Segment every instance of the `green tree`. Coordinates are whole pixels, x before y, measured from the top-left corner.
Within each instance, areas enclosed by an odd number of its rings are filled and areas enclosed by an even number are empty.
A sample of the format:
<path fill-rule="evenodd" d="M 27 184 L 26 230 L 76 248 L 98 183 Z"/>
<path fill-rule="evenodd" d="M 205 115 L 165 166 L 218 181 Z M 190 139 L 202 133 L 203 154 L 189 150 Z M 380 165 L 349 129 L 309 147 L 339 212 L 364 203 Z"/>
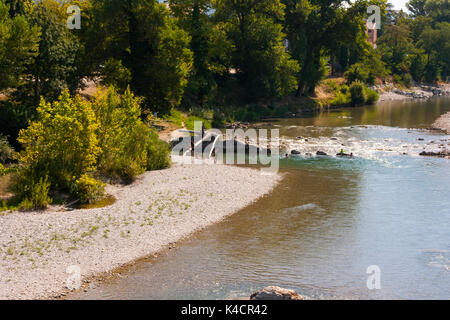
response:
<path fill-rule="evenodd" d="M 192 54 L 188 47 L 190 39 L 187 33 L 178 27 L 164 4 L 157 3 L 156 0 L 92 0 L 92 19 L 89 28 L 86 51 L 90 53 L 96 69 L 105 61 L 112 58 L 122 62 L 123 66 L 131 72 L 131 89 L 136 95 L 145 97 L 144 106 L 148 109 L 165 113 L 169 112 L 171 107 L 179 104 L 185 88 L 192 63 Z"/>
<path fill-rule="evenodd" d="M 424 16 L 426 15 L 425 4 L 428 1 L 426 0 L 410 0 L 406 5 L 408 9 L 411 13 L 413 17 Z"/>
<path fill-rule="evenodd" d="M 365 33 L 366 27 L 363 19 L 366 15 L 366 10 L 369 4 L 378 4 L 383 11 L 386 6 L 386 1 L 355 1 L 350 7 L 343 5 L 347 1 L 335 0 L 284 0 L 286 7 L 286 19 L 285 28 L 288 35 L 292 56 L 299 61 L 301 68 L 298 77 L 299 84 L 297 94 L 313 94 L 317 84 L 326 74 L 324 67 L 323 59 L 345 47 L 356 53 L 361 54 L 369 49 Z M 343 52 L 343 56 L 349 59 L 348 52 Z M 343 66 L 349 61 L 342 61 Z"/>
<path fill-rule="evenodd" d="M 450 4 L 449 0 L 427 0 L 424 7 L 426 12 L 428 16 L 432 18 L 434 22 L 449 22 L 450 20 Z"/>
<path fill-rule="evenodd" d="M 78 88 L 81 78 L 77 71 L 76 60 L 80 44 L 77 38 L 66 26 L 66 17 L 61 9 L 59 2 L 52 0 L 41 0 L 34 8 L 32 15 L 31 22 L 42 30 L 42 34 L 39 43 L 39 54 L 29 66 L 29 73 L 31 76 L 30 83 L 32 87 L 32 95 L 34 102 L 39 101 L 41 96 L 50 101 L 56 100 L 64 89 L 69 89 L 72 93 Z"/>
<path fill-rule="evenodd" d="M 283 44 L 285 37 L 282 31 L 282 22 L 284 18 L 284 5 L 278 0 L 255 0 L 247 1 L 225 0 L 214 1 L 214 18 L 226 32 L 227 37 L 234 47 L 231 53 L 231 62 L 240 84 L 244 90 L 244 99 L 248 102 L 257 101 L 263 99 L 273 99 L 287 94 L 295 90 L 296 84 L 295 74 L 298 70 L 298 63 L 292 59 Z"/>
<path fill-rule="evenodd" d="M 0 91 L 10 88 L 15 88 L 23 84 L 25 73 L 25 68 L 27 64 L 31 62 L 38 52 L 38 43 L 40 32 L 37 26 L 32 27 L 23 16 L 18 15 L 11 19 L 8 12 L 8 7 L 3 0 L 0 0 L 0 86 Z"/>
<path fill-rule="evenodd" d="M 105 61 L 103 66 L 100 72 L 101 78 L 101 84 L 107 87 L 112 86 L 116 88 L 119 92 L 123 93 L 129 86 L 131 79 L 131 72 L 127 68 L 123 66 L 122 61 L 111 58 Z"/>
<path fill-rule="evenodd" d="M 11 17 L 19 16 L 24 16 L 30 13 L 31 12 L 34 5 L 34 1 L 32 0 L 5 0 L 5 4 L 9 5 L 9 12 Z"/>
<path fill-rule="evenodd" d="M 58 101 L 51 103 L 42 100 L 37 110 L 38 116 L 36 121 L 31 122 L 27 129 L 21 130 L 18 140 L 24 147 L 19 156 L 20 163 L 34 172 L 32 179 L 38 180 L 47 176 L 54 190 L 69 189 L 73 181 L 85 174 L 95 170 L 98 155 L 100 151 L 96 134 L 98 124 L 91 104 L 80 97 L 71 98 L 68 91 L 64 91 Z"/>
<path fill-rule="evenodd" d="M 193 66 L 189 78 L 189 82 L 185 92 L 185 102 L 190 103 L 191 101 L 195 104 L 199 105 L 203 105 L 208 102 L 211 92 L 215 86 L 215 83 L 212 70 L 210 68 L 210 49 L 212 45 L 212 30 L 213 26 L 209 12 L 212 5 L 210 0 L 170 0 L 169 3 L 171 11 L 178 21 L 179 26 L 189 33 L 191 39 L 190 48 L 193 54 Z"/>
<path fill-rule="evenodd" d="M 385 26 L 385 31 L 378 41 L 378 47 L 381 52 L 383 57 L 383 61 L 385 61 L 390 71 L 394 74 L 402 75 L 403 73 L 408 72 L 408 68 L 406 61 L 407 56 L 413 51 L 413 47 L 408 26 L 403 23 L 397 23 L 399 24 Z"/>
<path fill-rule="evenodd" d="M 101 152 L 98 159 L 98 168 L 100 172 L 114 178 L 120 178 L 128 182 L 132 181 L 137 175 L 145 172 L 147 163 L 147 150 L 146 145 L 150 130 L 141 120 L 141 115 L 140 100 L 134 97 L 130 90 L 126 90 L 123 96 L 118 94 L 114 88 L 110 87 L 107 91 L 101 91 L 97 96 L 93 104 L 93 108 L 99 123 L 97 131 L 97 135 Z"/>
<path fill-rule="evenodd" d="M 440 78 L 446 79 L 449 74 L 450 58 L 450 23 L 445 22 L 441 23 L 437 23 L 436 28 L 429 27 L 431 26 L 426 27 L 421 36 L 421 38 L 416 45 L 423 50 L 426 57 L 426 64 L 424 68 L 425 76 L 426 81 L 432 81 L 437 80 Z"/>

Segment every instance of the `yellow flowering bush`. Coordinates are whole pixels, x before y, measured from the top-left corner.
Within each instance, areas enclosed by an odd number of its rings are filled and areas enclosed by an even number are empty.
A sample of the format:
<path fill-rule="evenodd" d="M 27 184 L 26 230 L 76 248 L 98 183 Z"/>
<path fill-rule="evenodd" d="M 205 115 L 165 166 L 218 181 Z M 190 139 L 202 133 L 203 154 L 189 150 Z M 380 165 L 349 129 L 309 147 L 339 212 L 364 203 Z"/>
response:
<path fill-rule="evenodd" d="M 120 95 L 112 86 L 108 90 L 99 92 L 93 104 L 96 116 L 100 125 L 97 130 L 97 134 L 101 151 L 98 162 L 98 168 L 100 172 L 107 175 L 112 178 L 117 178 L 127 182 L 133 181 L 136 176 L 146 171 L 147 155 L 146 145 L 151 130 L 142 122 L 141 117 L 140 99 L 137 98 L 127 89 L 124 95 Z"/>
<path fill-rule="evenodd" d="M 85 173 L 94 171 L 96 167 L 97 157 L 100 152 L 96 132 L 98 125 L 94 112 L 90 103 L 77 96 L 72 99 L 66 90 L 55 103 L 47 103 L 43 99 L 37 109 L 38 119 L 30 124 L 28 128 L 20 131 L 18 140 L 24 148 L 19 155 L 19 162 L 27 167 L 31 167 L 41 177 L 48 175 L 52 188 L 65 189 L 70 187 L 73 177 L 78 178 Z"/>
<path fill-rule="evenodd" d="M 91 177 L 93 173 L 128 182 L 133 181 L 136 176 L 148 170 L 161 169 L 170 165 L 168 145 L 159 140 L 158 136 L 141 119 L 140 99 L 135 97 L 129 89 L 121 96 L 113 87 L 107 90 L 100 90 L 93 102 L 83 100 L 80 96 L 71 97 L 66 90 L 57 101 L 52 104 L 42 100 L 37 110 L 37 120 L 30 123 L 29 127 L 20 132 L 18 140 L 24 147 L 18 156 L 20 170 L 15 188 L 18 200 L 23 202 L 26 208 L 43 208 L 50 202 L 49 191 L 66 191 L 77 197 L 83 202 L 90 203 L 100 199 L 104 194 L 105 184 Z"/>
<path fill-rule="evenodd" d="M 72 193 L 76 195 L 82 203 L 92 203 L 96 201 L 101 200 L 105 193 L 105 184 L 88 175 L 89 174 L 83 174 L 80 178 L 75 181 L 72 186 Z"/>

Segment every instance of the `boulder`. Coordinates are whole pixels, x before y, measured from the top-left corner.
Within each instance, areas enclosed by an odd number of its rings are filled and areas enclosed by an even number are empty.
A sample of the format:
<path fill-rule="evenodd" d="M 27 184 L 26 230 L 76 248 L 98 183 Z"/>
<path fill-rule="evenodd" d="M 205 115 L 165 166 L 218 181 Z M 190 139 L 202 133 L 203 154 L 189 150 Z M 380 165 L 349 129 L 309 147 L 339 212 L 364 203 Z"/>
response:
<path fill-rule="evenodd" d="M 317 151 L 316 155 L 319 156 L 327 156 L 327 154 L 325 152 L 321 151 Z"/>
<path fill-rule="evenodd" d="M 292 150 L 291 153 L 293 155 L 300 155 L 301 153 L 300 152 L 296 150 Z"/>
<path fill-rule="evenodd" d="M 296 291 L 288 289 L 286 289 L 274 286 L 271 286 L 255 292 L 251 295 L 250 300 L 305 300 L 303 296 L 299 295 Z"/>
<path fill-rule="evenodd" d="M 339 153 L 335 155 L 338 157 L 350 157 L 350 155 L 342 152 Z"/>
<path fill-rule="evenodd" d="M 421 156 L 439 157 L 440 157 L 444 158 L 449 156 L 450 154 L 450 153 L 446 152 L 428 152 L 424 151 L 419 154 Z"/>

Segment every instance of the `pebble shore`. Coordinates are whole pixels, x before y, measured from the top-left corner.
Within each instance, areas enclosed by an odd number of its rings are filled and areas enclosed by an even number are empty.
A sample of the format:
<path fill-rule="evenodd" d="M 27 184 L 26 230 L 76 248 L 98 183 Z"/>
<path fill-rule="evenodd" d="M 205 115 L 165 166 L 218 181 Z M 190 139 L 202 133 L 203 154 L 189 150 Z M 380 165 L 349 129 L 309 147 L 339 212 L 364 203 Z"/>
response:
<path fill-rule="evenodd" d="M 110 271 L 141 258 L 151 255 L 203 228 L 215 223 L 249 205 L 272 190 L 281 179 L 280 175 L 262 175 L 259 170 L 232 166 L 199 164 L 201 165 L 178 165 L 166 170 L 146 173 L 130 186 L 108 186 L 108 193 L 116 197 L 117 201 L 113 205 L 103 208 L 84 210 L 63 211 L 49 210 L 41 212 L 9 212 L 0 217 L 0 299 L 45 299 L 57 297 L 67 292 L 67 280 L 71 275 L 66 268 L 79 268 L 83 280 Z"/>
<path fill-rule="evenodd" d="M 437 119 L 433 125 L 436 128 L 444 130 L 448 133 L 450 134 L 450 112 L 443 115 L 439 118 Z"/>

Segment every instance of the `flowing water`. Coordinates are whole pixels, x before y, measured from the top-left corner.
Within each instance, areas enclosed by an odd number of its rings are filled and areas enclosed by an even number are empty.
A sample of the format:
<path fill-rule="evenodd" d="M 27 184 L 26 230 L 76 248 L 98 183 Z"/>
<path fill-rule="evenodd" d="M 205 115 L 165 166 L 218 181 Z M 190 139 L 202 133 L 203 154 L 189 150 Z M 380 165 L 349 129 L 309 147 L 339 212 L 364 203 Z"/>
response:
<path fill-rule="evenodd" d="M 411 102 L 390 102 L 368 107 L 330 111 L 306 118 L 272 121 L 272 127 L 279 128 L 283 143 L 288 149 L 296 149 L 304 155 L 281 160 L 281 170 L 285 178 L 272 193 L 234 215 L 178 244 L 176 249 L 165 251 L 156 258 L 147 259 L 131 267 L 121 279 L 101 284 L 73 297 L 81 299 L 230 299 L 249 296 L 252 291 L 270 285 L 292 288 L 303 294 L 322 299 L 450 299 L 450 160 L 417 156 L 421 151 L 450 149 L 450 135 L 425 130 L 442 114 L 450 110 L 450 98 L 440 98 L 427 101 Z M 381 290 L 367 290 L 367 268 L 373 264 L 380 268 Z M 341 148 L 356 155 L 353 159 L 339 159 L 335 157 L 311 157 L 304 154 L 320 150 L 335 155 Z"/>

